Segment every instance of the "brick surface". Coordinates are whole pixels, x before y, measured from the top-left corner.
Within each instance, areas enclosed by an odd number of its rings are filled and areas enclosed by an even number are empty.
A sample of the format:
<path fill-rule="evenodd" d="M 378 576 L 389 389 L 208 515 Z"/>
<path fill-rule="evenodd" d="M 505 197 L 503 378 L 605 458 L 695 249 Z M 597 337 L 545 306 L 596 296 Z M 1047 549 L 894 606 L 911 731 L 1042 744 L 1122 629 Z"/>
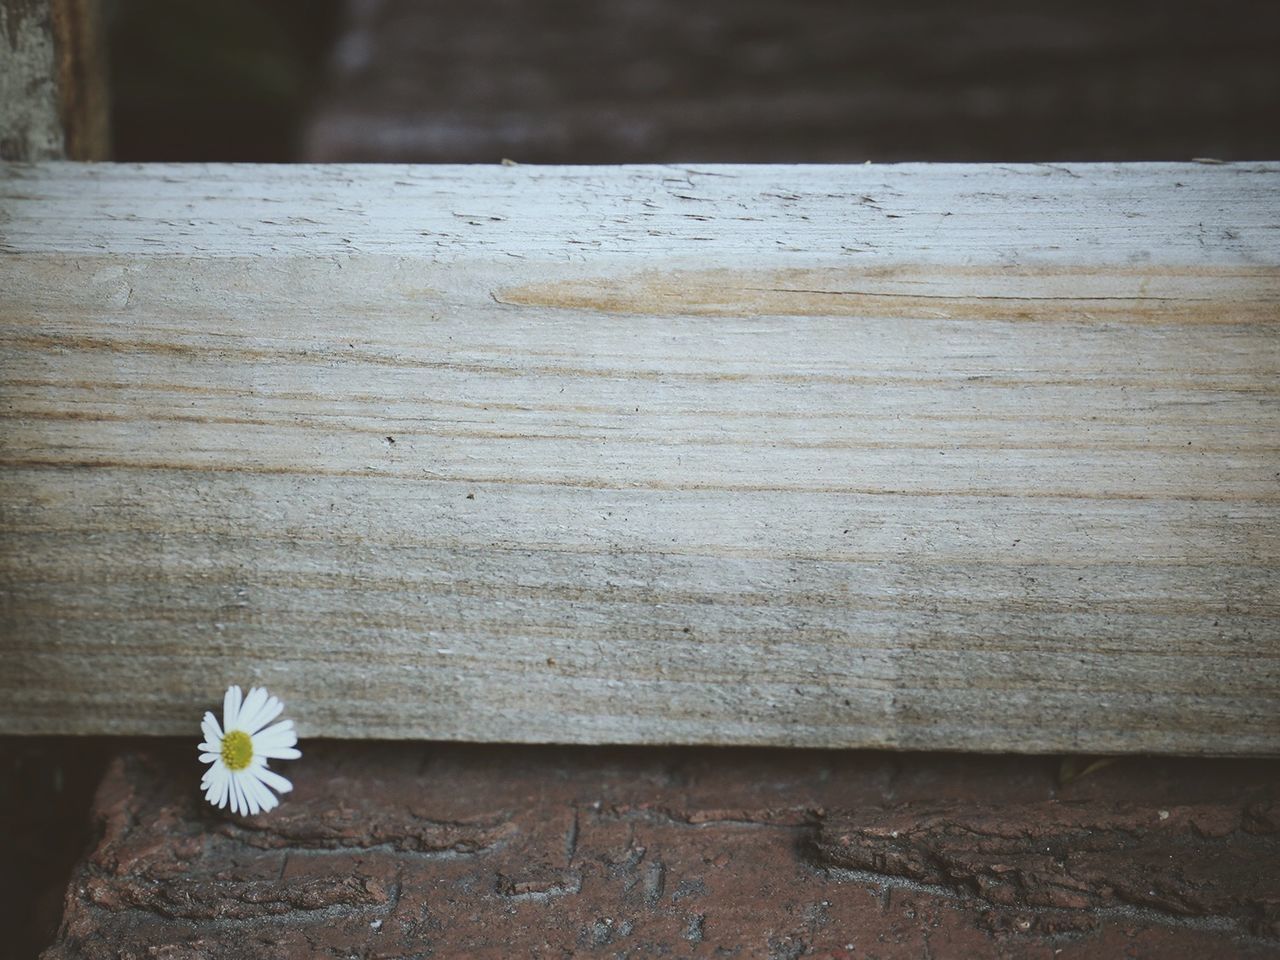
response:
<path fill-rule="evenodd" d="M 313 743 L 290 769 L 297 788 L 273 814 L 231 817 L 202 804 L 193 749 L 167 745 L 123 755 L 111 765 L 95 800 L 100 839 L 69 885 L 63 928 L 45 960 L 110 957 L 660 957 L 1259 957 L 1280 955 L 1280 763 L 1127 760 L 1063 785 L 1054 760 L 796 751 L 587 749 Z"/>

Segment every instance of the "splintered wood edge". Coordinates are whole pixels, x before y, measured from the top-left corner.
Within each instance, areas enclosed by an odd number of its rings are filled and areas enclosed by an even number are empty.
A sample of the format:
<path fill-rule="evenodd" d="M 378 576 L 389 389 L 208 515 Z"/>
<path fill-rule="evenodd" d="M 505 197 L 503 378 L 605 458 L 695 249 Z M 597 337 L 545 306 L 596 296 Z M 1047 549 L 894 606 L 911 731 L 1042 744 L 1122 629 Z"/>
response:
<path fill-rule="evenodd" d="M 1267 754 L 1280 752 L 1280 411 L 1280 164 L 485 167 L 0 164 L 0 588 L 0 732 L 187 734 L 228 683 L 263 683 L 285 698 L 302 735 L 598 743 L 703 743 L 973 750 Z"/>

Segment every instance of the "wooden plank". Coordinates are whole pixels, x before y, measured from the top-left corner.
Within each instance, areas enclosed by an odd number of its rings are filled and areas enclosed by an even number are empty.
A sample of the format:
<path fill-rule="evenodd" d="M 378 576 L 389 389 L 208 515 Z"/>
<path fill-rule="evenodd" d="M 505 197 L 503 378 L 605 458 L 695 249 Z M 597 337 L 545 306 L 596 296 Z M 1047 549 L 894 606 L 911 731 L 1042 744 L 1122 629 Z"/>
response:
<path fill-rule="evenodd" d="M 110 141 L 106 43 L 99 0 L 0 0 L 0 135 L 0 160 L 103 160 L 110 154 Z"/>
<path fill-rule="evenodd" d="M 580 742 L 687 742 L 1040 751 L 1274 753 L 1280 745 L 1280 404 L 1280 164 L 728 167 L 5 166 L 0 184 L 1 408 L 0 731 L 182 734 L 228 682 L 264 682 L 287 699 L 304 735 Z"/>

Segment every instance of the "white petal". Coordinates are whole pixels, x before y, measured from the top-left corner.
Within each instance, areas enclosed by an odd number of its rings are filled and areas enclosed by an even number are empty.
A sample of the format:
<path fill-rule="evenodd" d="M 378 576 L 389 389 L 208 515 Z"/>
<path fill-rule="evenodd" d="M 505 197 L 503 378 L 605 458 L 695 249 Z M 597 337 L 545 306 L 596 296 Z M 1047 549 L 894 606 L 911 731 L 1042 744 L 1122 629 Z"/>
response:
<path fill-rule="evenodd" d="M 247 801 L 244 795 L 239 776 L 234 773 L 230 777 L 230 783 L 232 803 L 232 811 L 237 813 L 244 814 L 248 814 L 248 808 Z"/>
<path fill-rule="evenodd" d="M 253 735 L 253 742 L 255 749 L 261 747 L 286 747 L 296 745 L 297 739 L 292 720 L 284 720 Z"/>
<path fill-rule="evenodd" d="M 220 765 L 216 765 L 208 770 L 204 783 L 209 793 L 215 796 L 219 793 L 227 778 L 227 771 Z"/>
<path fill-rule="evenodd" d="M 241 728 L 251 734 L 255 734 L 278 716 L 285 709 L 283 704 L 277 697 L 269 697 L 251 719 L 247 719 L 244 710 L 241 716 Z"/>
<path fill-rule="evenodd" d="M 217 721 L 212 712 L 207 711 L 202 721 L 202 731 L 206 742 L 212 744 L 220 743 L 223 734 L 222 730 L 218 725 Z"/>
<path fill-rule="evenodd" d="M 223 729 L 229 731 L 236 728 L 242 701 L 242 693 L 239 685 L 233 685 L 228 687 L 224 697 Z"/>
<path fill-rule="evenodd" d="M 269 811 L 278 805 L 278 800 L 257 777 L 258 771 L 249 770 L 243 780 L 246 790 L 253 798 L 263 811 Z"/>
<path fill-rule="evenodd" d="M 219 792 L 217 804 L 219 808 L 225 807 L 228 801 L 228 797 L 230 790 L 230 778 L 229 775 L 220 778 L 219 785 Z"/>
<path fill-rule="evenodd" d="M 211 763 L 216 760 L 220 759 L 220 753 L 216 752 L 206 752 L 200 754 L 199 759 L 200 763 Z"/>
<path fill-rule="evenodd" d="M 254 775 L 265 784 L 279 793 L 286 793 L 291 791 L 293 787 L 291 782 L 287 779 L 264 766 L 254 768 Z"/>
<path fill-rule="evenodd" d="M 267 699 L 267 693 L 264 688 L 254 687 L 249 690 L 241 707 L 237 721 L 237 728 L 250 733 L 254 732 L 252 724 L 261 710 Z"/>
<path fill-rule="evenodd" d="M 218 784 L 206 775 L 206 779 L 202 781 L 202 785 L 205 789 L 205 800 L 212 804 L 218 791 Z"/>
<path fill-rule="evenodd" d="M 261 810 L 258 799 L 252 788 L 253 779 L 246 770 L 236 774 L 236 782 L 241 792 L 242 799 L 247 802 L 249 815 L 257 815 Z"/>
<path fill-rule="evenodd" d="M 257 751 L 258 755 L 270 759 L 286 759 L 288 760 L 300 758 L 302 754 L 298 749 L 291 747 L 271 747 L 273 748 L 264 749 Z"/>

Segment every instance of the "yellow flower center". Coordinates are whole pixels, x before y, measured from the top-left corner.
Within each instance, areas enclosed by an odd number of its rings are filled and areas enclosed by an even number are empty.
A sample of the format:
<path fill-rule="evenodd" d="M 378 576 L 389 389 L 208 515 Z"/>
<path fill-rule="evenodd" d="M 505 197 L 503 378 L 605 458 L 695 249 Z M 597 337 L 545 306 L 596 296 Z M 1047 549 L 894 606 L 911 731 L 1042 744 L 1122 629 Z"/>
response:
<path fill-rule="evenodd" d="M 236 730 L 226 732 L 221 745 L 221 758 L 227 768 L 233 771 L 239 771 L 248 767 L 253 757 L 252 741 L 249 735 L 242 731 Z"/>

